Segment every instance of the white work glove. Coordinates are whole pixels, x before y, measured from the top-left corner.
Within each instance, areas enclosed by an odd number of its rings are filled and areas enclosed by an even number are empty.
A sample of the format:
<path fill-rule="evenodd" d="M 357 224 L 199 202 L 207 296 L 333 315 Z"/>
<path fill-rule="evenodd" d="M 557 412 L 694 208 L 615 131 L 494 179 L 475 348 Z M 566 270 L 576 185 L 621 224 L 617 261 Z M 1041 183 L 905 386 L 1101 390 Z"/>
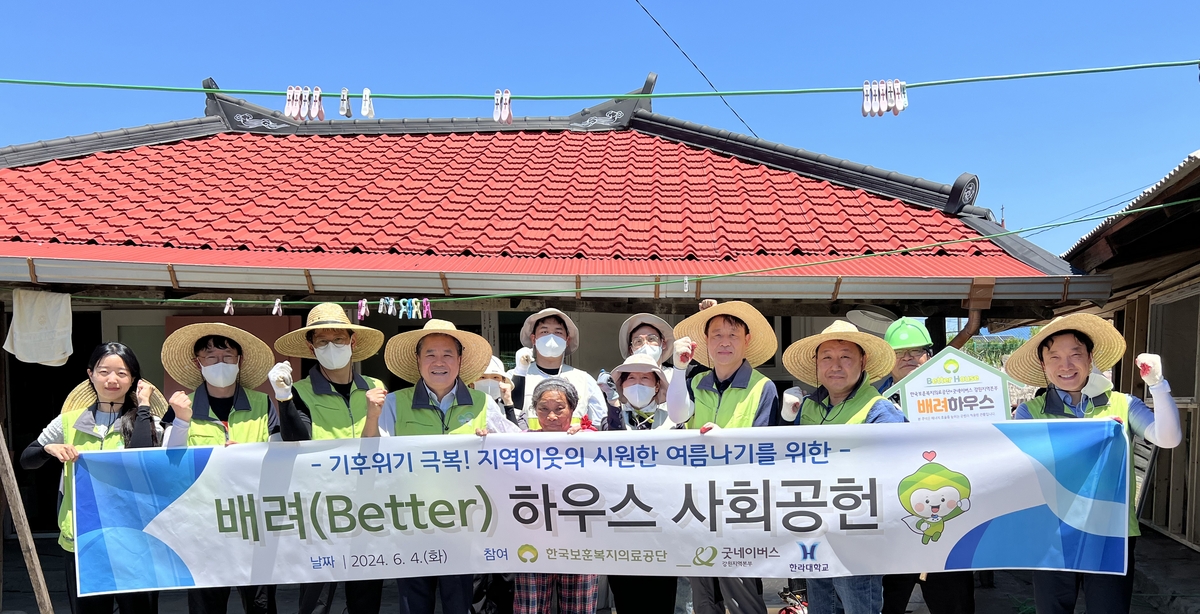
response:
<path fill-rule="evenodd" d="M 273 388 L 276 399 L 280 401 L 286 401 L 291 399 L 292 395 L 292 368 L 289 362 L 286 361 L 275 364 L 268 373 L 268 380 Z"/>
<path fill-rule="evenodd" d="M 1139 369 L 1140 376 L 1148 387 L 1155 387 L 1163 381 L 1161 358 L 1155 354 L 1144 353 L 1136 356 L 1135 363 Z"/>
<path fill-rule="evenodd" d="M 691 341 L 689 337 L 684 337 L 675 341 L 673 349 L 673 363 L 675 368 L 682 369 L 686 369 L 693 357 L 697 345 Z"/>
<path fill-rule="evenodd" d="M 803 394 L 799 387 L 793 387 L 786 390 L 783 395 L 781 410 L 781 416 L 782 420 L 789 423 L 794 422 L 799 413 Z"/>
<path fill-rule="evenodd" d="M 526 376 L 529 368 L 534 362 L 533 348 L 522 348 L 516 352 L 515 359 L 515 367 L 512 373 L 515 376 Z"/>
<path fill-rule="evenodd" d="M 1107 378 L 1097 369 L 1093 366 L 1087 381 L 1081 391 L 1085 395 L 1090 398 L 1094 399 L 1109 393 L 1113 388 L 1111 381 Z"/>
<path fill-rule="evenodd" d="M 609 373 L 603 371 L 597 379 L 597 384 L 600 389 L 605 395 L 610 405 L 617 406 L 619 399 L 619 395 L 616 387 L 616 383 Z"/>

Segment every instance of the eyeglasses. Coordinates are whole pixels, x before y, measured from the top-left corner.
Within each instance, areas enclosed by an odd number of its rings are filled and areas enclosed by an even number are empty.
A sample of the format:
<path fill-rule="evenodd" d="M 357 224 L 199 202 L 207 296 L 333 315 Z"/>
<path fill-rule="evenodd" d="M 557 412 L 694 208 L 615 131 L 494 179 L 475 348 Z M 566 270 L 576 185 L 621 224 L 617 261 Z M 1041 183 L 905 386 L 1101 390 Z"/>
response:
<path fill-rule="evenodd" d="M 203 366 L 212 366 L 222 362 L 226 364 L 238 364 L 240 357 L 236 356 L 214 356 L 200 357 L 198 359 Z"/>
<path fill-rule="evenodd" d="M 911 348 L 913 349 L 899 350 L 894 351 L 897 359 L 916 359 L 929 353 L 929 348 Z"/>
<path fill-rule="evenodd" d="M 630 344 L 632 349 L 636 350 L 647 344 L 655 346 L 661 346 L 662 342 L 661 338 L 655 335 L 644 335 L 632 339 Z"/>
<path fill-rule="evenodd" d="M 316 348 L 323 348 L 331 343 L 339 345 L 346 345 L 350 343 L 350 340 L 345 338 L 337 338 L 335 339 L 315 339 L 311 344 Z"/>

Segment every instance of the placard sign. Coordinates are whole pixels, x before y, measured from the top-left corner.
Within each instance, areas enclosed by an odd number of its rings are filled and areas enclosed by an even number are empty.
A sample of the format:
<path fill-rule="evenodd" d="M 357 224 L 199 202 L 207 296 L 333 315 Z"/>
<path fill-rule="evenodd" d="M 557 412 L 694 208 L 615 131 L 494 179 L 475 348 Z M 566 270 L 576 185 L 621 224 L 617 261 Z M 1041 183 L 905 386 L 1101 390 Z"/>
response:
<path fill-rule="evenodd" d="M 883 393 L 888 399 L 899 394 L 899 404 L 910 422 L 942 422 L 966 420 L 992 422 L 1008 420 L 1010 416 L 1008 377 L 1002 372 L 955 348 L 947 347 Z"/>

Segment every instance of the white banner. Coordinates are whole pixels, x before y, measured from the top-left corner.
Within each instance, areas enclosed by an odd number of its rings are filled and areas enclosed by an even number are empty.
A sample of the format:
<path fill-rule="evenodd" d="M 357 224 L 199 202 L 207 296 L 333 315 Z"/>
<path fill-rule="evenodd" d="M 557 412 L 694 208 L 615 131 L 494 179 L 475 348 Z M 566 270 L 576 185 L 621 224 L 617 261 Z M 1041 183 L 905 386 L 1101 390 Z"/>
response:
<path fill-rule="evenodd" d="M 223 448 L 87 452 L 77 461 L 75 501 L 80 594 L 190 587 L 296 583 L 468 573 L 531 572 L 715 576 L 792 577 L 917 572 L 953 569 L 1039 568 L 1123 573 L 1126 520 L 1126 443 L 1116 422 L 1078 420 L 992 424 L 899 424 L 728 429 L 705 435 L 692 431 L 408 437 L 239 445 Z"/>

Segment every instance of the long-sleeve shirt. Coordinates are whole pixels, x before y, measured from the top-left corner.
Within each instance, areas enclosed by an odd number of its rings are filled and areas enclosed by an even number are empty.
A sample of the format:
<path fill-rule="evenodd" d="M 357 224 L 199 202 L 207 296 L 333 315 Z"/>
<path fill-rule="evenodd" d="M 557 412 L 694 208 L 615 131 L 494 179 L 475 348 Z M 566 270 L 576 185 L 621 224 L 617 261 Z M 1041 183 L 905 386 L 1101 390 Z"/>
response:
<path fill-rule="evenodd" d="M 44 450 L 45 446 L 65 443 L 63 418 L 60 414 L 54 418 L 43 430 L 37 439 L 29 445 L 21 454 L 20 463 L 23 468 L 29 470 L 40 468 L 48 460 L 55 458 Z M 155 443 L 155 430 L 159 429 L 158 418 L 151 413 L 151 408 L 147 405 L 138 407 L 134 419 L 134 427 L 126 448 L 140 448 L 153 447 Z M 95 411 L 94 404 L 92 409 L 97 417 L 108 412 Z"/>
<path fill-rule="evenodd" d="M 1155 409 L 1151 409 L 1140 399 L 1127 395 L 1129 404 L 1128 425 L 1131 432 L 1145 438 L 1153 444 L 1168 448 L 1176 447 L 1182 440 L 1182 432 L 1179 419 L 1179 414 L 1168 382 L 1164 380 L 1153 386 L 1148 387 L 1155 402 Z M 1051 386 L 1045 394 L 1057 394 L 1062 401 L 1065 409 L 1069 409 L 1076 418 L 1083 418 L 1090 399 L 1085 395 L 1081 395 L 1081 402 L 1072 406 L 1069 393 Z M 1013 419 L 1032 419 L 1027 404 L 1023 403 L 1017 407 Z M 1123 394 L 1116 391 L 1108 394 Z"/>
<path fill-rule="evenodd" d="M 279 431 L 283 441 L 303 441 L 312 439 L 312 423 L 311 412 L 293 386 L 290 399 L 286 401 L 277 401 L 279 420 Z M 313 383 L 313 391 L 319 394 L 336 394 L 341 396 L 349 406 L 350 395 L 355 387 L 366 390 L 370 389 L 368 382 L 360 375 L 355 373 L 351 382 L 343 384 L 329 382 L 323 375 L 318 367 L 314 367 L 308 374 Z"/>
<path fill-rule="evenodd" d="M 694 392 L 684 370 L 675 368 L 668 389 L 667 405 L 669 419 L 675 423 L 682 424 L 691 418 L 694 411 Z M 743 360 L 742 364 L 732 376 L 725 380 L 718 380 L 714 371 L 706 371 L 698 373 L 694 377 L 701 378 L 697 385 L 702 389 L 707 389 L 722 395 L 729 387 L 746 388 L 749 384 L 753 370 L 747 361 Z M 752 426 L 773 426 L 778 422 L 781 400 L 773 382 L 767 382 L 762 391 Z"/>

